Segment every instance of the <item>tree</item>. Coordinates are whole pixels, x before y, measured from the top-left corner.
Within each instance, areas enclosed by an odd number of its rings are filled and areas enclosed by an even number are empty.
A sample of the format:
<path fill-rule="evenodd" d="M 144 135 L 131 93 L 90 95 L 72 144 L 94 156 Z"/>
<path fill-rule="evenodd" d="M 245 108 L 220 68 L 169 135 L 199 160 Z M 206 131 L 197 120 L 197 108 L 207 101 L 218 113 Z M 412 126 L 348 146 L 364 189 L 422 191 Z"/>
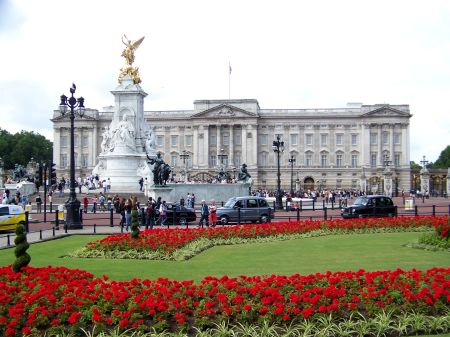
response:
<path fill-rule="evenodd" d="M 413 161 L 410 161 L 410 165 L 411 169 L 414 169 L 412 170 L 416 169 L 420 170 L 422 167 L 418 164 Z"/>
<path fill-rule="evenodd" d="M 438 158 L 432 165 L 433 168 L 444 168 L 446 169 L 450 167 L 450 145 L 443 150 Z"/>
<path fill-rule="evenodd" d="M 26 166 L 32 157 L 37 162 L 45 161 L 48 162 L 52 160 L 53 147 L 53 143 L 43 136 L 32 131 L 22 131 L 13 135 L 7 131 L 0 128 L 0 156 L 4 160 L 4 169 L 13 169 L 15 164 Z"/>

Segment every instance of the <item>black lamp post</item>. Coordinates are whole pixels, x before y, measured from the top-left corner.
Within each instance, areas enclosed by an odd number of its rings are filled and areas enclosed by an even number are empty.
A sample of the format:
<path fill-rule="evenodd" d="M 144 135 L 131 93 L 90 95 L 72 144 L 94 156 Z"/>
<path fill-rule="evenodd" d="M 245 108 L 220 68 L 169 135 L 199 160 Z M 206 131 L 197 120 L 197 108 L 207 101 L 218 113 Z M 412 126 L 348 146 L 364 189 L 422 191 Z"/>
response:
<path fill-rule="evenodd" d="M 184 169 L 184 178 L 186 184 L 187 182 L 187 160 L 189 157 L 189 153 L 185 150 L 184 149 L 180 155 L 180 157 L 183 161 Z"/>
<path fill-rule="evenodd" d="M 284 150 L 284 141 L 281 141 L 279 136 L 278 134 L 276 140 L 273 141 L 273 147 L 272 145 L 273 150 L 277 155 L 277 181 L 276 202 L 276 208 L 279 209 L 283 209 L 282 197 L 281 188 L 281 183 L 280 162 L 280 154 L 285 151 Z"/>
<path fill-rule="evenodd" d="M 296 159 L 291 154 L 291 158 L 288 159 L 289 162 L 291 166 L 291 195 L 293 198 L 294 194 L 294 179 L 293 177 L 294 173 L 293 169 L 295 162 L 296 164 Z"/>
<path fill-rule="evenodd" d="M 77 114 L 81 117 L 83 117 L 85 109 L 84 104 L 84 97 L 75 98 L 74 95 L 76 88 L 74 83 L 70 89 L 71 97 L 67 98 L 64 94 L 60 96 L 61 100 L 59 108 L 62 115 L 66 115 L 68 106 L 70 109 L 70 160 L 70 191 L 69 198 L 65 204 L 67 210 L 66 225 L 68 229 L 79 229 L 83 228 L 80 219 L 79 208 L 80 210 L 80 201 L 76 199 L 75 184 L 75 166 L 74 143 L 74 124 L 75 114 Z"/>

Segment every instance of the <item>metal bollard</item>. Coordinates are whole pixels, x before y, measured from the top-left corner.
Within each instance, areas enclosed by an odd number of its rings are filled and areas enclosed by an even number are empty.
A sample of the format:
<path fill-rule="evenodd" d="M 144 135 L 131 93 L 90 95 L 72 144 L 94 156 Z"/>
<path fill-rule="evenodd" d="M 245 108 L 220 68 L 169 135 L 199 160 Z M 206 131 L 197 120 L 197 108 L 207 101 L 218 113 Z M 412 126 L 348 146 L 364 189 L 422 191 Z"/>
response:
<path fill-rule="evenodd" d="M 238 207 L 238 224 L 242 223 L 241 222 L 241 209 L 242 208 Z"/>
<path fill-rule="evenodd" d="M 415 216 L 418 216 L 418 207 L 419 206 L 415 205 Z"/>
<path fill-rule="evenodd" d="M 39 232 L 39 237 L 41 241 L 43 237 L 42 236 L 42 229 L 40 229 Z"/>
<path fill-rule="evenodd" d="M 7 246 L 11 246 L 10 238 L 10 234 L 7 234 Z"/>
<path fill-rule="evenodd" d="M 432 206 L 432 216 L 435 216 L 436 215 L 435 208 L 437 206 L 433 205 Z"/>
<path fill-rule="evenodd" d="M 55 225 L 56 229 L 59 229 L 59 211 L 57 208 L 55 211 Z"/>
<path fill-rule="evenodd" d="M 110 227 L 113 227 L 113 209 L 110 209 Z"/>
<path fill-rule="evenodd" d="M 80 222 L 83 223 L 83 209 L 80 208 L 79 212 L 80 216 Z"/>
<path fill-rule="evenodd" d="M 25 232 L 28 233 L 29 233 L 29 212 L 27 212 L 29 211 L 25 212 Z"/>
<path fill-rule="evenodd" d="M 300 219 L 300 209 L 298 206 L 297 211 L 297 221 L 301 220 Z"/>
<path fill-rule="evenodd" d="M 52 227 L 52 236 L 55 237 L 55 227 Z"/>
<path fill-rule="evenodd" d="M 323 212 L 324 210 L 324 220 L 327 220 L 327 207 L 324 207 Z"/>

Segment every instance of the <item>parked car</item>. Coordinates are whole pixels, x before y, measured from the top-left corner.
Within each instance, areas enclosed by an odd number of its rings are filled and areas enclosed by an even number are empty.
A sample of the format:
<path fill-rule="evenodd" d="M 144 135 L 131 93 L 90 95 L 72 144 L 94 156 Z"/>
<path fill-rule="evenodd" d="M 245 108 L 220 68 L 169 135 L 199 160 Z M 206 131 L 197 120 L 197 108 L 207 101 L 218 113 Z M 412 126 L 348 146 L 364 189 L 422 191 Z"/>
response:
<path fill-rule="evenodd" d="M 15 230 L 16 226 L 20 223 L 24 225 L 26 220 L 25 217 L 25 213 L 22 207 L 18 205 L 6 205 L 2 204 L 0 207 L 0 231 Z"/>
<path fill-rule="evenodd" d="M 229 223 L 246 222 L 258 222 L 264 223 L 269 222 L 274 217 L 272 209 L 263 197 L 246 196 L 242 197 L 234 197 L 229 199 L 224 206 L 217 209 L 217 218 L 220 223 L 224 225 Z"/>
<path fill-rule="evenodd" d="M 352 205 L 341 209 L 341 216 L 344 218 L 372 217 L 383 217 L 387 216 L 391 217 L 396 215 L 396 209 L 391 198 L 386 196 L 376 195 L 369 196 L 363 196 L 357 197 Z"/>
<path fill-rule="evenodd" d="M 196 214 L 194 209 L 183 206 L 176 204 L 167 204 L 167 219 L 164 226 L 171 225 L 181 225 L 183 226 L 187 224 L 185 223 L 196 222 Z"/>

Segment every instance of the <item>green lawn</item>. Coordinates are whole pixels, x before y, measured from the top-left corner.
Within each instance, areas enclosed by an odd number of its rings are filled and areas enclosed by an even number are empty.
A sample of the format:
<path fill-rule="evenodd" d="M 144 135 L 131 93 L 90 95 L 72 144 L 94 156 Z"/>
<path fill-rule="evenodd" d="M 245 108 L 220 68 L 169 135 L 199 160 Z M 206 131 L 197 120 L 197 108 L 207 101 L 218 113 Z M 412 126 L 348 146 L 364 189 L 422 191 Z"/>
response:
<path fill-rule="evenodd" d="M 112 279 L 121 280 L 128 280 L 132 278 L 150 278 L 165 277 L 178 280 L 191 279 L 198 281 L 207 275 L 220 276 L 283 274 L 288 275 L 296 273 L 307 274 L 318 272 L 355 270 L 362 269 L 371 270 L 394 269 L 398 268 L 407 269 L 427 269 L 433 267 L 448 267 L 450 263 L 450 254 L 444 251 L 434 252 L 402 247 L 403 243 L 416 242 L 420 233 L 390 233 L 386 234 L 342 235 L 252 244 L 214 247 L 187 261 L 178 262 L 170 261 L 79 259 L 61 259 L 60 256 L 83 246 L 86 242 L 98 239 L 102 236 L 75 236 L 31 245 L 28 251 L 32 258 L 30 266 L 63 265 L 70 268 L 77 268 L 89 271 L 98 276 L 106 275 Z M 13 249 L 0 250 L 0 265 L 7 265 L 15 260 Z"/>

